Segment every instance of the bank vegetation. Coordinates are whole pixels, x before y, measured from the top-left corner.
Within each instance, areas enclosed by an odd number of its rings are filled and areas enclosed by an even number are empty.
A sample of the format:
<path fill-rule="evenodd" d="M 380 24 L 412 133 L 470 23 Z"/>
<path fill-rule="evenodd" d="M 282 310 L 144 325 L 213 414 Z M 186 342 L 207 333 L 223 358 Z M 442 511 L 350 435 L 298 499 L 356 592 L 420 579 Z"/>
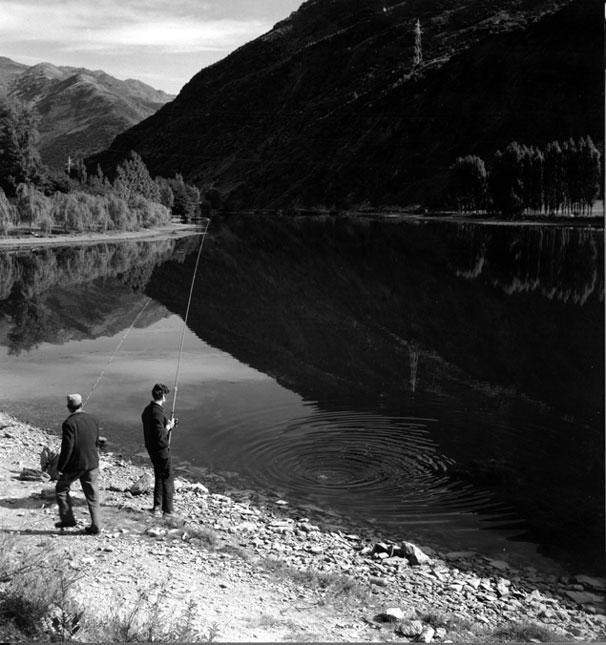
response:
<path fill-rule="evenodd" d="M 170 178 L 152 178 L 142 158 L 134 151 L 118 166 L 112 181 L 97 166 L 96 173 L 89 174 L 82 159 L 67 159 L 65 172 L 52 171 L 42 163 L 38 149 L 40 139 L 38 129 L 39 117 L 31 106 L 12 100 L 0 100 L 0 236 L 26 231 L 33 233 L 40 231 L 44 234 L 122 231 L 131 231 L 161 226 L 169 223 L 172 217 L 191 218 L 198 214 L 200 207 L 200 192 L 197 187 L 187 184 L 180 175 Z"/>

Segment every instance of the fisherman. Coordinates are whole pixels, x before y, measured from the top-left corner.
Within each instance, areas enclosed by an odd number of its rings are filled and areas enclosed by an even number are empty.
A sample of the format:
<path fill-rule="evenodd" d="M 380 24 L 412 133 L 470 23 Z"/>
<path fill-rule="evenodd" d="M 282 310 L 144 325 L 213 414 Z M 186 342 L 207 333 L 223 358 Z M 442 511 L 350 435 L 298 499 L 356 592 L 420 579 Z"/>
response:
<path fill-rule="evenodd" d="M 155 384 L 152 390 L 152 401 L 147 405 L 142 414 L 142 419 L 145 445 L 153 465 L 155 478 L 153 507 L 151 511 L 154 516 L 159 516 L 163 513 L 165 517 L 173 515 L 174 479 L 170 455 L 170 433 L 177 423 L 173 416 L 169 419 L 165 416 L 163 407 L 170 389 L 165 384 Z"/>
<path fill-rule="evenodd" d="M 56 498 L 59 510 L 60 520 L 55 526 L 61 529 L 77 526 L 77 522 L 74 516 L 70 491 L 70 487 L 75 481 L 79 480 L 88 505 L 92 525 L 83 528 L 86 534 L 93 535 L 100 533 L 100 500 L 98 483 L 99 467 L 98 447 L 99 443 L 99 424 L 94 416 L 83 411 L 82 397 L 78 393 L 67 395 L 67 406 L 70 414 L 62 424 L 62 442 L 57 467 L 59 478 L 55 486 Z"/>

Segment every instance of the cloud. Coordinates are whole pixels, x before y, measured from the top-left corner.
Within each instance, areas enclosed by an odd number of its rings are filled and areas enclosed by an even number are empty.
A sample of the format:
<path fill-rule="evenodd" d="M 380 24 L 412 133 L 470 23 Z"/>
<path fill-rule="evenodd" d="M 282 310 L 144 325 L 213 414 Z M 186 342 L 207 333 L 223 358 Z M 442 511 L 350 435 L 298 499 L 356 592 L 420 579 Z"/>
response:
<path fill-rule="evenodd" d="M 202 2 L 184 1 L 174 2 L 146 1 L 100 0 L 94 3 L 70 0 L 48 0 L 44 3 L 4 0 L 0 5 L 0 37 L 4 43 L 12 42 L 39 41 L 56 43 L 65 51 L 113 51 L 126 53 L 152 49 L 160 53 L 177 53 L 230 50 L 268 30 L 272 26 L 257 19 L 242 19 L 218 16 L 215 8 Z"/>

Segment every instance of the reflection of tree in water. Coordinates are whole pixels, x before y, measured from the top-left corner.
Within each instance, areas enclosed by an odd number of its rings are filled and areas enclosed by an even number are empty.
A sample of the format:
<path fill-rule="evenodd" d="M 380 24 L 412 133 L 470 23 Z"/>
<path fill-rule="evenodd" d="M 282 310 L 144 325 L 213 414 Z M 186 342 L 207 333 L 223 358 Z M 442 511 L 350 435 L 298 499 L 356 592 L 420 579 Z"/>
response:
<path fill-rule="evenodd" d="M 45 308 L 38 297 L 20 298 L 11 306 L 13 326 L 8 335 L 8 355 L 18 355 L 23 351 L 30 351 L 36 348 L 43 342 L 49 341 L 58 331 L 54 318 Z"/>
<path fill-rule="evenodd" d="M 592 296 L 603 299 L 604 286 L 598 267 L 602 266 L 601 248 L 597 241 L 599 233 L 590 229 L 553 227 L 514 227 L 494 229 L 471 224 L 457 227 L 449 252 L 450 262 L 459 276 L 468 279 L 475 279 L 484 276 L 493 284 L 509 294 L 531 292 L 537 292 L 550 299 L 582 305 Z"/>
<path fill-rule="evenodd" d="M 142 291 L 150 279 L 155 267 L 173 257 L 177 240 L 164 240 L 153 242 L 131 242 L 119 244 L 102 244 L 79 248 L 39 249 L 32 251 L 0 254 L 0 317 L 4 316 L 10 319 L 12 326 L 7 336 L 7 342 L 10 354 L 14 355 L 34 349 L 42 342 L 60 342 L 65 333 L 56 311 L 47 305 L 48 293 L 54 288 L 66 288 L 89 284 L 99 279 L 116 279 L 125 286 L 136 291 Z M 180 242 L 185 251 L 181 259 L 194 248 L 199 238 L 193 237 Z"/>

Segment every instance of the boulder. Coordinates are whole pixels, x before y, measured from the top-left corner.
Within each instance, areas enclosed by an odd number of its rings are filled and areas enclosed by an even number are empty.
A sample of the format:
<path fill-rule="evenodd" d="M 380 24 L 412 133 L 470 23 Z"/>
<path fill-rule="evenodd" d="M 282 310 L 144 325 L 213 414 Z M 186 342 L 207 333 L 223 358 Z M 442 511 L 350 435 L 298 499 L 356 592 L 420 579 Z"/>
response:
<path fill-rule="evenodd" d="M 153 476 L 149 473 L 145 473 L 130 487 L 129 492 L 133 495 L 137 495 L 144 494 L 150 492 L 153 488 L 154 484 L 154 480 Z"/>
<path fill-rule="evenodd" d="M 402 549 L 404 554 L 408 560 L 411 565 L 431 564 L 433 560 L 417 546 L 413 544 L 408 542 L 403 542 Z"/>

